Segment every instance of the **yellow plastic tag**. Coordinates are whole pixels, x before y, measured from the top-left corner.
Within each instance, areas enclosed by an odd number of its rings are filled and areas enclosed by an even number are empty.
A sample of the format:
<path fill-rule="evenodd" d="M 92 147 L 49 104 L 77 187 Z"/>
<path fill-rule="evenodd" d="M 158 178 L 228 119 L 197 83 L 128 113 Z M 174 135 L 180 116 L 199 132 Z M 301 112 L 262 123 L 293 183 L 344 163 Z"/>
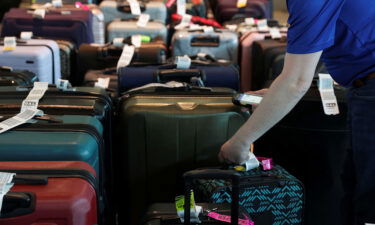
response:
<path fill-rule="evenodd" d="M 237 3 L 237 8 L 241 8 L 246 7 L 247 3 L 247 0 L 238 0 Z"/>
<path fill-rule="evenodd" d="M 184 201 L 184 196 L 182 195 L 178 195 L 180 196 L 176 196 L 175 201 L 175 203 L 177 211 L 184 211 L 184 206 L 185 202 Z M 195 204 L 194 193 L 195 192 L 191 191 L 190 198 L 190 209 L 195 209 Z"/>

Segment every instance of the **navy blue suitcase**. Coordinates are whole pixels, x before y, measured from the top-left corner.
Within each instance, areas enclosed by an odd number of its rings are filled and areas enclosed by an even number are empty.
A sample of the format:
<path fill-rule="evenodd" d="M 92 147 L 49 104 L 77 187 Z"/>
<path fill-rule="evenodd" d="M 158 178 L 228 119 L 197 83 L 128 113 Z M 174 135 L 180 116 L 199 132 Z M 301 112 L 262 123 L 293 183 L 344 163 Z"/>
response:
<path fill-rule="evenodd" d="M 234 90 L 239 90 L 239 70 L 235 65 L 226 63 L 222 63 L 210 61 L 193 60 L 190 68 L 191 70 L 200 71 L 205 78 L 204 81 L 205 86 L 210 87 L 223 87 L 230 88 Z M 120 93 L 127 91 L 133 88 L 139 87 L 147 84 L 152 83 L 159 82 L 156 75 L 157 71 L 169 70 L 176 69 L 176 64 L 166 64 L 164 65 L 132 66 L 120 68 L 119 75 L 119 89 Z"/>

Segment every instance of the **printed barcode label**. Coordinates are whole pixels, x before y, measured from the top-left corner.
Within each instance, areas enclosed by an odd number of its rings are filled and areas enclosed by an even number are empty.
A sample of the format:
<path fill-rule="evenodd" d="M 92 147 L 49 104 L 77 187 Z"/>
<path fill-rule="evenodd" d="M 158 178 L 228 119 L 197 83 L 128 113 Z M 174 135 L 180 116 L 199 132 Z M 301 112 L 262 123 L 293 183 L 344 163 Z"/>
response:
<path fill-rule="evenodd" d="M 34 19 L 35 18 L 44 19 L 45 17 L 45 13 L 46 13 L 45 9 L 36 9 L 33 14 Z"/>
<path fill-rule="evenodd" d="M 142 40 L 142 36 L 140 35 L 132 35 L 131 37 L 131 41 L 134 46 L 138 48 L 141 46 Z"/>
<path fill-rule="evenodd" d="M 137 22 L 137 26 L 140 27 L 146 27 L 149 21 L 150 17 L 150 15 L 148 14 L 141 14 Z"/>
<path fill-rule="evenodd" d="M 321 96 L 324 112 L 327 115 L 335 115 L 339 114 L 339 111 L 337 99 L 335 95 L 333 85 L 333 81 L 332 77 L 328 74 L 319 74 L 319 91 Z"/>
<path fill-rule="evenodd" d="M 124 47 L 121 55 L 117 65 L 117 70 L 119 70 L 119 68 L 128 66 L 130 63 L 133 57 L 135 49 L 135 47 L 131 45 L 125 45 Z"/>
<path fill-rule="evenodd" d="M 177 14 L 181 15 L 185 15 L 186 13 L 186 0 L 177 0 Z"/>
<path fill-rule="evenodd" d="M 141 11 L 139 3 L 137 0 L 128 0 L 130 6 L 131 12 L 134 15 L 140 15 L 141 13 Z"/>
<path fill-rule="evenodd" d="M 63 6 L 62 0 L 52 0 L 52 5 L 57 8 L 59 8 Z"/>
<path fill-rule="evenodd" d="M 5 37 L 4 40 L 4 46 L 3 50 L 6 51 L 13 51 L 16 47 L 16 37 Z"/>

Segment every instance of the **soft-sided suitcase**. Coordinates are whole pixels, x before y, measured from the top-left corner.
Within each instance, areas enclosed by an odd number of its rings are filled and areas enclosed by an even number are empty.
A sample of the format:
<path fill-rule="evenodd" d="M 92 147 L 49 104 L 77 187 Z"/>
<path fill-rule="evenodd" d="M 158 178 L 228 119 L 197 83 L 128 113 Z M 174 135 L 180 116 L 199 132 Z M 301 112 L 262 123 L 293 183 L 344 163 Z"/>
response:
<path fill-rule="evenodd" d="M 128 19 L 135 18 L 136 15 L 131 14 L 130 6 L 127 1 L 105 0 L 100 3 L 100 8 L 104 14 L 104 18 L 106 23 L 110 22 L 117 18 L 124 19 Z M 142 14 L 150 14 L 150 19 L 165 24 L 167 17 L 167 11 L 166 7 L 164 3 L 159 1 L 139 1 L 140 6 Z"/>
<path fill-rule="evenodd" d="M 341 219 L 345 220 L 345 216 L 351 216 L 350 212 L 345 211 L 350 203 L 345 200 L 347 196 L 343 186 L 342 177 L 350 141 L 350 135 L 347 125 L 347 107 L 345 89 L 335 86 L 335 92 L 338 102 L 340 113 L 339 115 L 325 115 L 317 86 L 315 82 L 302 99 L 290 113 L 263 136 L 255 142 L 255 148 L 259 154 L 276 159 L 278 163 L 304 183 L 306 193 L 305 216 L 305 224 L 310 225 L 320 224 L 324 225 L 333 224 L 345 224 Z"/>
<path fill-rule="evenodd" d="M 119 47 L 115 46 L 111 43 L 101 46 L 86 44 L 81 45 L 79 49 L 78 61 L 79 63 L 78 73 L 76 78 L 71 80 L 74 85 L 81 85 L 84 79 L 84 76 L 88 70 L 100 70 L 113 67 L 116 67 L 123 50 L 123 47 Z M 135 52 L 132 59 L 131 64 L 161 64 L 165 62 L 168 54 L 168 50 L 164 42 L 159 40 L 156 40 L 149 43 L 142 43 L 140 47 L 135 49 Z M 123 41 L 130 45 L 130 39 L 129 42 Z"/>
<path fill-rule="evenodd" d="M 59 48 L 56 42 L 52 40 L 36 39 L 24 41 L 18 40 L 17 45 L 15 49 L 10 51 L 6 51 L 2 48 L 0 48 L 0 65 L 7 66 L 11 67 L 18 70 L 28 70 L 34 73 L 38 76 L 39 81 L 45 82 L 49 82 L 51 84 L 55 84 L 61 77 L 60 61 L 59 52 Z M 0 46 L 4 45 L 3 38 L 0 42 Z"/>
<path fill-rule="evenodd" d="M 271 170 L 263 170 L 260 167 L 246 172 L 239 172 L 241 189 L 239 197 L 240 204 L 252 218 L 255 224 L 260 225 L 283 224 L 303 224 L 304 200 L 304 187 L 302 183 L 279 165 L 274 165 Z M 199 179 L 195 184 L 196 195 L 202 197 L 201 201 L 215 203 L 231 203 L 230 189 L 231 187 L 230 183 L 224 180 L 204 179 Z"/>
<path fill-rule="evenodd" d="M 198 53 L 204 53 L 212 56 L 218 59 L 222 59 L 229 60 L 235 64 L 237 63 L 238 47 L 238 35 L 234 32 L 228 30 L 224 30 L 218 29 L 211 32 L 204 33 L 204 30 L 199 29 L 197 30 L 180 30 L 175 33 L 172 38 L 172 52 L 173 56 L 182 56 L 186 55 L 191 56 L 198 55 Z"/>
<path fill-rule="evenodd" d="M 185 79 L 191 72 L 191 76 L 198 76 L 202 79 L 205 86 L 210 87 L 223 87 L 230 88 L 235 90 L 239 90 L 239 74 L 238 69 L 235 65 L 228 63 L 221 63 L 215 60 L 193 60 L 189 70 L 180 69 L 176 69 L 176 64 L 150 65 L 131 65 L 127 67 L 120 68 L 119 73 L 119 89 L 120 93 L 138 87 L 151 83 L 161 82 L 157 77 L 159 72 L 168 72 L 170 77 L 174 72 L 174 77 L 168 79 L 175 79 L 177 82 L 181 76 Z"/>
<path fill-rule="evenodd" d="M 217 0 L 216 9 L 215 7 L 214 12 L 216 19 L 220 22 L 224 22 L 235 18 L 244 17 L 251 17 L 260 19 L 265 18 L 272 18 L 272 1 L 268 0 L 248 0 L 246 6 L 241 8 L 237 8 L 237 0 Z"/>
<path fill-rule="evenodd" d="M 231 204 L 225 203 L 218 204 L 210 203 L 198 203 L 196 204 L 202 207 L 202 211 L 199 216 L 200 224 L 210 224 L 214 225 L 231 224 L 231 225 L 242 224 L 254 225 L 254 224 L 250 217 L 240 205 L 239 207 L 239 191 L 240 193 L 239 176 L 233 171 L 225 171 L 219 170 L 208 169 L 204 170 L 197 170 L 186 172 L 184 175 L 185 184 L 184 205 L 184 212 L 183 216 L 184 222 L 182 222 L 177 214 L 176 205 L 172 203 L 157 203 L 150 206 L 145 215 L 143 225 L 163 225 L 167 224 L 180 225 L 188 225 L 192 224 L 190 218 L 191 218 L 190 211 L 190 199 L 191 188 L 193 187 L 192 183 L 197 179 L 208 178 L 212 179 L 217 178 L 228 180 L 228 179 L 232 181 L 231 195 L 233 200 Z M 215 213 L 216 219 L 210 217 L 209 213 Z M 239 219 L 243 219 L 242 223 L 239 223 Z"/>
<path fill-rule="evenodd" d="M 35 81 L 38 81 L 37 75 L 29 71 L 23 70 L 14 70 L 10 67 L 0 67 L 0 86 L 32 86 Z"/>
<path fill-rule="evenodd" d="M 1 225 L 16 225 L 21 224 L 25 225 L 40 224 L 58 224 L 62 221 L 67 225 L 89 225 L 98 224 L 98 218 L 99 188 L 97 185 L 96 173 L 88 164 L 76 161 L 32 162 L 28 161 L 18 162 L 6 162 L 2 161 L 0 164 L 0 171 L 16 173 L 16 175 L 13 179 L 14 185 L 8 193 L 4 197 L 0 222 Z"/>
<path fill-rule="evenodd" d="M 110 23 L 107 28 L 107 34 L 108 36 L 107 41 L 111 42 L 115 38 L 127 38 L 132 36 L 133 35 L 144 35 L 149 36 L 152 38 L 161 37 L 164 42 L 167 43 L 167 36 L 168 34 L 166 26 L 162 23 L 154 21 L 149 21 L 146 26 L 147 27 L 138 27 L 137 24 L 137 20 L 133 19 L 129 20 L 115 20 Z"/>
<path fill-rule="evenodd" d="M 4 16 L 1 36 L 19 36 L 22 31 L 31 31 L 36 36 L 44 37 L 53 39 L 66 40 L 73 42 L 77 46 L 83 43 L 94 43 L 93 20 L 93 15 L 91 11 L 79 10 L 70 10 L 69 13 L 63 13 L 60 11 L 52 10 L 47 12 L 44 19 L 33 18 L 33 13 L 28 13 L 28 9 L 12 9 Z"/>
<path fill-rule="evenodd" d="M 119 119 L 117 126 L 116 133 L 120 142 L 118 150 L 119 156 L 114 157 L 118 160 L 119 179 L 127 179 L 127 184 L 126 188 L 128 195 L 122 195 L 128 204 L 123 204 L 122 215 L 127 209 L 131 213 L 132 221 L 138 221 L 140 214 L 147 205 L 153 202 L 167 202 L 174 198 L 175 190 L 178 185 L 178 179 L 182 173 L 190 169 L 206 166 L 213 166 L 218 164 L 217 155 L 222 144 L 232 136 L 246 120 L 250 114 L 242 111 L 240 107 L 233 105 L 232 98 L 234 91 L 230 89 L 216 88 L 207 89 L 203 88 L 188 88 L 190 87 L 172 89 L 156 88 L 151 88 L 125 93 L 119 103 Z M 154 187 L 164 187 L 162 192 Z M 120 193 L 124 193 L 122 189 Z"/>

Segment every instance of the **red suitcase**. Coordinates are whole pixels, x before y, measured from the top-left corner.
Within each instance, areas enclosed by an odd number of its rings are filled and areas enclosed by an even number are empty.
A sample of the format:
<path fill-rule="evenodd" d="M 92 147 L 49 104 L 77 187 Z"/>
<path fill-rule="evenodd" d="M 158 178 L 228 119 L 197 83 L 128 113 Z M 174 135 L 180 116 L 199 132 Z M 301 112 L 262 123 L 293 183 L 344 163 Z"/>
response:
<path fill-rule="evenodd" d="M 94 225 L 98 224 L 98 215 L 95 173 L 94 169 L 84 162 L 0 162 L 0 172 L 14 172 L 17 174 L 13 180 L 15 184 L 4 198 L 0 220 L 0 225 Z"/>

